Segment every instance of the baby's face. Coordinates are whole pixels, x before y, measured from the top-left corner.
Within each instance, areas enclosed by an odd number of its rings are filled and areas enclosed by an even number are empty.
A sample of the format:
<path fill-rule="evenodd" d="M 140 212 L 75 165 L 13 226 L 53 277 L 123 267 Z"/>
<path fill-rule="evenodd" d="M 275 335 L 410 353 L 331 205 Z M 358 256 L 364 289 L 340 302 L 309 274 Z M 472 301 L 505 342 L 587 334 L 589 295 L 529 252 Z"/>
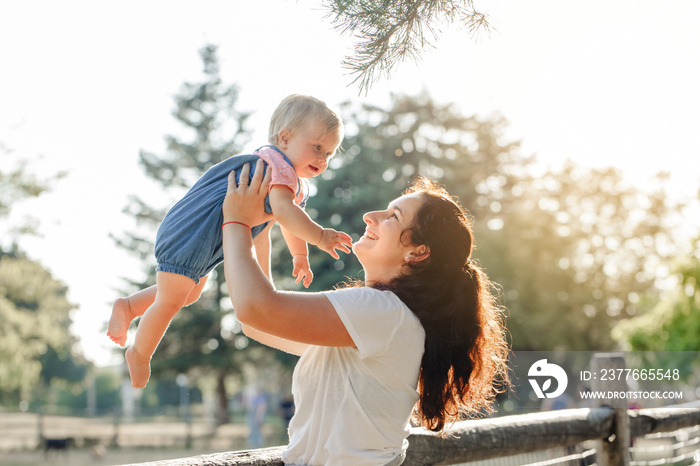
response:
<path fill-rule="evenodd" d="M 327 168 L 329 159 L 334 155 L 340 143 L 340 133 L 336 131 L 323 134 L 323 129 L 319 123 L 312 123 L 293 133 L 287 130 L 281 131 L 279 139 L 282 150 L 292 163 L 298 176 L 302 178 L 311 178 L 324 172 Z"/>

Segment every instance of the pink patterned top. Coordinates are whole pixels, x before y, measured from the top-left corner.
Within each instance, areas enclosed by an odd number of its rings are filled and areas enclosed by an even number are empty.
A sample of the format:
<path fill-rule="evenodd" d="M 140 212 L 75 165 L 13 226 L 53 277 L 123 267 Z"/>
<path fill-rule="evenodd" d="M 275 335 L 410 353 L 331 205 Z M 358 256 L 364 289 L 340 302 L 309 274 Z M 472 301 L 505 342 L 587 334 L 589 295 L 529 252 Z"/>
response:
<path fill-rule="evenodd" d="M 293 167 L 284 154 L 273 146 L 263 146 L 253 153 L 258 156 L 272 168 L 270 188 L 274 186 L 287 186 L 295 195 L 295 204 L 303 206 L 305 198 L 305 194 L 304 183 L 302 183 Z"/>

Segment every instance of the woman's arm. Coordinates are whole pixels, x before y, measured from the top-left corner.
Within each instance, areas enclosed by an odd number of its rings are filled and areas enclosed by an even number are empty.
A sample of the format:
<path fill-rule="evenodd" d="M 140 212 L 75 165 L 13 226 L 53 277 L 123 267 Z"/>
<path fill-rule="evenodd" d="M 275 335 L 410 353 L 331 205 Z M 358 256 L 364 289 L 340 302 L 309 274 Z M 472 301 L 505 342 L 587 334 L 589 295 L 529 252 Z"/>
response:
<path fill-rule="evenodd" d="M 256 329 L 243 324 L 242 326 L 243 333 L 247 336 L 265 345 L 282 351 L 300 356 L 304 353 L 309 346 L 310 345 L 306 344 L 284 339 L 259 331 Z"/>
<path fill-rule="evenodd" d="M 253 246 L 250 229 L 237 223 L 230 223 L 223 227 L 224 263 L 227 285 L 238 320 L 244 325 L 271 336 L 308 345 L 335 346 L 355 346 L 352 340 L 330 301 L 323 294 L 317 293 L 277 291 L 263 273 L 252 252 Z M 263 211 L 262 207 L 269 180 L 267 173 L 263 183 L 262 168 L 258 167 L 249 186 L 244 181 L 237 186 L 235 177 L 229 175 L 229 186 L 223 208 L 225 222 L 240 222 L 247 225 L 255 224 Z M 247 166 L 242 169 L 241 180 L 247 180 Z"/>

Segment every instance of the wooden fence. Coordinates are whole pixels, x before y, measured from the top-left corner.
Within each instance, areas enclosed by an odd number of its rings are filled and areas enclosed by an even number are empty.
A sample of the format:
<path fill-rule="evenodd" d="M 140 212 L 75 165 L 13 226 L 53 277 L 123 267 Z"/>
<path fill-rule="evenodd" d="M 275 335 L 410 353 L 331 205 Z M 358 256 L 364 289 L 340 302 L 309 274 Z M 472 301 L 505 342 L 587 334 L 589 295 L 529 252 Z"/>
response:
<path fill-rule="evenodd" d="M 624 437 L 632 438 L 654 433 L 675 431 L 682 428 L 700 425 L 700 408 L 685 408 L 673 407 L 632 410 L 627 411 L 628 432 L 626 436 L 616 429 L 616 408 L 600 407 L 556 411 L 541 413 L 507 416 L 491 419 L 464 421 L 455 424 L 448 437 L 443 438 L 419 428 L 414 429 L 409 437 L 409 448 L 404 466 L 448 465 L 502 457 L 557 447 L 565 447 L 596 439 L 602 445 L 613 443 L 615 438 Z M 285 446 L 264 449 L 214 454 L 173 460 L 143 463 L 142 466 L 183 466 L 187 465 L 208 466 L 282 466 L 281 456 Z M 596 460 L 598 465 L 616 465 L 629 463 L 629 454 L 625 454 L 621 461 L 614 457 L 601 455 L 606 449 L 597 447 L 598 456 Z"/>
<path fill-rule="evenodd" d="M 627 400 L 622 399 L 596 400 L 599 407 L 563 410 L 459 422 L 450 429 L 447 436 L 440 436 L 420 428 L 413 429 L 409 438 L 409 446 L 404 466 L 450 465 L 510 456 L 555 448 L 566 448 L 595 440 L 595 461 L 598 466 L 628 466 L 631 459 L 630 447 L 632 439 L 655 433 L 671 432 L 690 427 L 700 426 L 700 409 L 698 405 L 631 410 L 627 409 Z M 224 453 L 141 464 L 153 466 L 282 466 L 281 456 L 285 446 L 264 449 Z M 592 370 L 600 373 L 601 369 L 625 369 L 625 359 L 616 354 L 598 354 L 592 360 Z M 608 384 L 604 386 L 594 381 L 593 390 L 627 390 L 623 380 L 619 386 Z M 696 464 L 700 464 L 700 451 Z"/>

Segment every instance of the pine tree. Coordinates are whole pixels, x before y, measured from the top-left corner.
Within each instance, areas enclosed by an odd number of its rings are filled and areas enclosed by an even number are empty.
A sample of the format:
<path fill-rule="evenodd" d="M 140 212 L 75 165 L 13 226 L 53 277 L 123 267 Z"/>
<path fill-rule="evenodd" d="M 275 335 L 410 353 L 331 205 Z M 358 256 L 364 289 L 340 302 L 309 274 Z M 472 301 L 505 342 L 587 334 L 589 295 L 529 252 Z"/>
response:
<path fill-rule="evenodd" d="M 516 173 L 530 161 L 516 154 L 515 143 L 503 143 L 501 139 L 506 124 L 499 118 L 483 119 L 462 115 L 451 105 L 439 105 L 426 93 L 416 96 L 393 96 L 391 107 L 387 109 L 370 105 L 356 106 L 349 104 L 345 105 L 344 117 L 349 130 L 342 144 L 342 149 L 330 162 L 330 167 L 318 180 L 314 179 L 317 194 L 309 200 L 307 211 L 323 225 L 352 233 L 358 239 L 365 227 L 362 217 L 365 212 L 383 209 L 406 189 L 412 179 L 419 175 L 435 179 L 446 186 L 451 194 L 459 197 L 463 205 L 484 224 L 495 215 L 488 206 L 478 202 L 477 189 L 501 173 L 509 173 L 500 185 L 493 187 L 492 194 L 507 198 L 511 184 L 516 183 Z M 328 289 L 350 277 L 358 277 L 361 268 L 355 257 L 342 255 L 337 262 L 311 247 L 310 258 L 315 277 L 312 287 L 317 290 Z"/>
<path fill-rule="evenodd" d="M 167 151 L 163 156 L 144 151 L 140 152 L 140 162 L 147 176 L 161 185 L 164 192 L 170 193 L 174 202 L 210 167 L 240 152 L 251 136 L 246 124 L 249 113 L 237 110 L 238 89 L 236 85 L 225 86 L 221 79 L 216 45 L 208 45 L 199 50 L 203 65 L 202 82 L 185 82 L 175 98 L 176 106 L 172 116 L 184 127 L 183 136 L 166 135 Z M 247 339 L 230 328 L 222 327 L 222 322 L 236 322 L 227 296 L 223 269 L 221 265 L 211 273 L 208 283 L 198 302 L 181 310 L 173 320 L 152 361 L 154 379 L 160 374 L 203 373 L 215 375 L 217 380 L 218 422 L 222 424 L 228 422 L 228 398 L 225 381 L 228 376 L 240 372 L 244 360 L 255 356 L 254 352 L 237 350 L 247 345 Z M 138 223 L 145 226 L 146 236 L 132 233 L 116 240 L 118 245 L 132 252 L 149 264 L 148 278 L 142 283 L 129 281 L 131 291 L 147 287 L 155 283 L 155 272 L 153 268 L 153 242 L 157 227 L 170 205 L 163 208 L 152 206 L 138 196 L 132 196 L 125 211 L 136 218 Z"/>

